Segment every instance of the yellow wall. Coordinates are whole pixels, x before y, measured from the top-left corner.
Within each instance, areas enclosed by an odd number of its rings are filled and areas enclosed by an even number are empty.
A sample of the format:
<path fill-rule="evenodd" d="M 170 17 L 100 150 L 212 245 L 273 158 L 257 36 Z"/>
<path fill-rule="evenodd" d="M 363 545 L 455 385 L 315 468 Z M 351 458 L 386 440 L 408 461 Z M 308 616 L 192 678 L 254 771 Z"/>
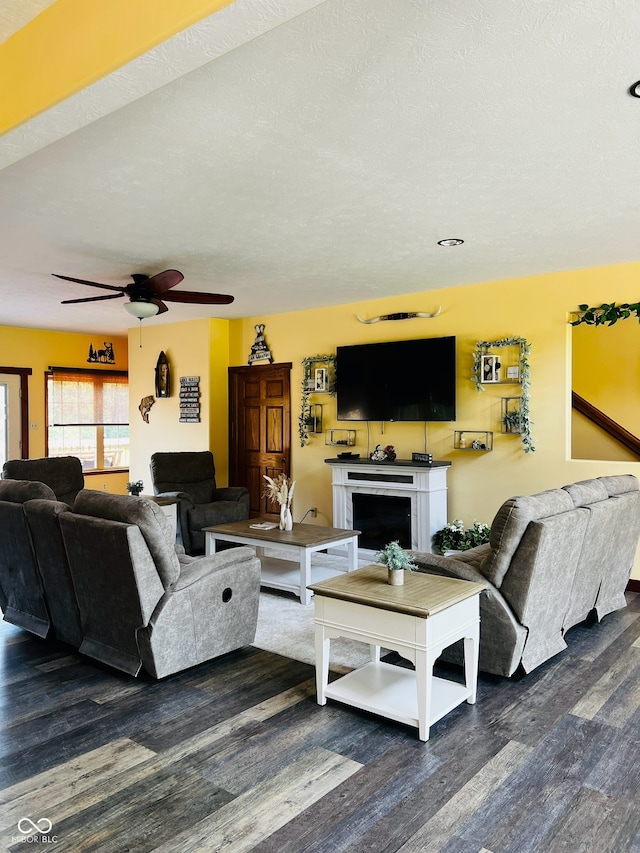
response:
<path fill-rule="evenodd" d="M 130 388 L 131 480 L 141 479 L 145 485 L 145 492 L 153 493 L 149 468 L 151 454 L 160 451 L 212 450 L 215 458 L 218 486 L 227 485 L 228 456 L 227 376 L 229 343 L 229 325 L 226 320 L 204 319 L 194 321 L 154 326 L 152 322 L 142 324 L 141 338 L 138 329 L 131 332 L 129 338 Z M 201 423 L 179 423 L 179 377 L 200 376 L 201 406 Z M 172 389 L 170 397 L 156 399 L 149 413 L 149 424 L 143 421 L 138 407 L 142 398 L 151 395 L 155 396 L 155 366 L 161 350 L 165 352 L 170 364 Z"/>
<path fill-rule="evenodd" d="M 111 0 L 104 2 L 81 0 L 58 0 L 0 46 L 0 78 L 3 94 L 0 100 L 0 135 L 17 126 L 89 85 L 202 19 L 229 5 L 232 0 Z"/>
<path fill-rule="evenodd" d="M 621 472 L 640 474 L 638 462 L 571 460 L 570 453 L 571 328 L 568 315 L 578 304 L 636 300 L 639 265 L 624 265 L 515 279 L 278 315 L 251 317 L 231 323 L 231 364 L 244 364 L 255 336 L 254 324 L 264 321 L 266 340 L 277 362 L 292 361 L 293 429 L 292 473 L 297 482 L 294 515 L 298 521 L 310 506 L 318 507 L 318 524 L 332 523 L 331 474 L 323 459 L 336 455 L 336 448 L 324 446 L 324 436 L 313 436 L 309 445 L 301 449 L 296 439 L 299 401 L 296 397 L 302 378 L 301 359 L 312 355 L 334 353 L 337 345 L 430 336 L 457 335 L 458 412 L 456 424 L 428 424 L 428 450 L 437 459 L 453 462 L 449 474 L 449 519 L 460 518 L 469 524 L 476 520 L 490 522 L 501 503 L 511 495 L 531 493 L 582 479 Z M 476 341 L 500 339 L 509 336 L 524 337 L 531 345 L 531 413 L 536 451 L 525 455 L 518 436 L 500 434 L 500 396 L 514 396 L 514 386 L 498 386 L 478 393 L 470 379 Z M 378 424 L 372 424 L 368 446 L 364 424 L 356 424 L 358 444 L 353 450 L 364 455 L 378 443 L 394 444 L 400 458 L 410 458 L 412 450 L 424 451 L 423 424 L 387 424 L 383 435 Z M 453 429 L 494 431 L 494 451 L 485 453 L 453 449 Z M 363 326 L 355 315 L 366 317 L 401 311 L 431 311 L 442 304 L 441 316 L 427 320 L 416 319 Z M 345 426 L 335 420 L 335 402 L 325 396 L 324 428 Z M 637 560 L 633 577 L 640 577 L 640 565 Z"/>
<path fill-rule="evenodd" d="M 86 363 L 90 344 L 96 349 L 102 348 L 104 342 L 95 335 L 65 333 L 3 326 L 0 330 L 0 366 L 7 367 L 32 368 L 32 374 L 28 379 L 29 395 L 29 458 L 39 458 L 45 456 L 46 427 L 44 372 L 51 366 L 79 367 L 100 369 L 100 365 Z M 99 474 L 85 475 L 85 487 L 124 493 L 128 474 Z M 128 370 L 127 339 L 110 337 L 114 347 L 115 365 L 105 365 L 106 369 Z"/>
<path fill-rule="evenodd" d="M 637 320 L 633 317 L 610 326 L 605 325 L 596 327 L 582 324 L 573 328 L 572 335 L 573 358 L 572 362 L 573 388 L 576 392 L 634 435 L 640 436 L 640 328 Z M 636 458 L 631 452 L 580 416 L 574 415 L 572 446 L 573 456 L 577 458 L 614 459 L 623 460 Z"/>

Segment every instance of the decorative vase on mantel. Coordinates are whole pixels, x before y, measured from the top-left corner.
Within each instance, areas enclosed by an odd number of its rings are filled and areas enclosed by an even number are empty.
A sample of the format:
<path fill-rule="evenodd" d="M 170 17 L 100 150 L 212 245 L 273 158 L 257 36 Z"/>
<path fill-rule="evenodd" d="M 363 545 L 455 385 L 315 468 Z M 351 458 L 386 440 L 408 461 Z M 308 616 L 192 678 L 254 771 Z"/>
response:
<path fill-rule="evenodd" d="M 289 531 L 293 529 L 292 514 L 290 508 L 287 504 L 282 504 L 280 510 L 280 517 L 279 528 L 280 530 Z"/>

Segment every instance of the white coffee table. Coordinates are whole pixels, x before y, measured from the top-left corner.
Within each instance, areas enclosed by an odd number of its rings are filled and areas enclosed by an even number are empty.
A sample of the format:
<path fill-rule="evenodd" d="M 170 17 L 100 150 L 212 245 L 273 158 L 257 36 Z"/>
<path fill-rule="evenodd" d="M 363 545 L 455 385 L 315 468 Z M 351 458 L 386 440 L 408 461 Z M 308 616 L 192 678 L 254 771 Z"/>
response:
<path fill-rule="evenodd" d="M 339 529 L 307 524 L 294 523 L 292 531 L 284 531 L 277 529 L 257 529 L 250 526 L 262 520 L 256 518 L 203 528 L 205 535 L 205 554 L 215 553 L 217 540 L 254 546 L 261 561 L 261 585 L 265 587 L 294 592 L 306 606 L 311 603 L 311 593 L 308 588 L 312 581 L 318 581 L 358 569 L 358 542 L 359 530 Z M 346 569 L 312 566 L 311 557 L 313 553 L 340 545 L 347 545 Z M 265 550 L 268 546 L 292 554 L 293 560 L 265 556 Z"/>
<path fill-rule="evenodd" d="M 391 586 L 386 582 L 387 570 L 385 566 L 374 565 L 311 585 L 315 598 L 316 683 L 318 704 L 325 705 L 328 698 L 403 723 L 417 727 L 420 740 L 428 740 L 430 726 L 463 702 L 474 704 L 476 700 L 479 642 L 479 596 L 486 585 L 416 572 L 406 572 L 404 586 Z M 343 636 L 371 646 L 371 662 L 329 683 L 330 639 Z M 433 665 L 444 649 L 460 639 L 464 641 L 464 684 L 433 676 Z M 396 651 L 415 665 L 415 671 L 380 661 L 380 647 Z"/>

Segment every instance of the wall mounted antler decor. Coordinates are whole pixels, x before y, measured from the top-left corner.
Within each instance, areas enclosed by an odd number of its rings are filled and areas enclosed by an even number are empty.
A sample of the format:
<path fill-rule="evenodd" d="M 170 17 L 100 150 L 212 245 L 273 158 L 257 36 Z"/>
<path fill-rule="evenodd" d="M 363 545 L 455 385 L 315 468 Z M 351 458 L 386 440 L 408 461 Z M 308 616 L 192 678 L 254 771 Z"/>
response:
<path fill-rule="evenodd" d="M 433 318 L 438 316 L 442 310 L 440 305 L 434 313 L 416 312 L 401 312 L 375 317 L 368 320 L 364 319 L 357 315 L 357 319 L 362 323 L 367 324 L 371 324 L 383 321 L 392 321 L 416 318 Z"/>

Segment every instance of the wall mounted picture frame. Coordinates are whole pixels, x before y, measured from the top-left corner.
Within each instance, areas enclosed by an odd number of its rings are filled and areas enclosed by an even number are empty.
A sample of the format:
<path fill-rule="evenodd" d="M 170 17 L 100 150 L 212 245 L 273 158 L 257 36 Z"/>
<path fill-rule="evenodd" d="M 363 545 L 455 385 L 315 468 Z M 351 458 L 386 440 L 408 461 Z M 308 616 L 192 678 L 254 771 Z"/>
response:
<path fill-rule="evenodd" d="M 500 382 L 500 377 L 501 363 L 499 357 L 496 355 L 485 354 L 487 355 L 482 355 L 480 369 L 481 383 L 485 384 L 496 383 Z"/>
<path fill-rule="evenodd" d="M 326 368 L 315 368 L 314 385 L 314 390 L 317 392 L 326 392 L 328 389 L 328 372 Z"/>

